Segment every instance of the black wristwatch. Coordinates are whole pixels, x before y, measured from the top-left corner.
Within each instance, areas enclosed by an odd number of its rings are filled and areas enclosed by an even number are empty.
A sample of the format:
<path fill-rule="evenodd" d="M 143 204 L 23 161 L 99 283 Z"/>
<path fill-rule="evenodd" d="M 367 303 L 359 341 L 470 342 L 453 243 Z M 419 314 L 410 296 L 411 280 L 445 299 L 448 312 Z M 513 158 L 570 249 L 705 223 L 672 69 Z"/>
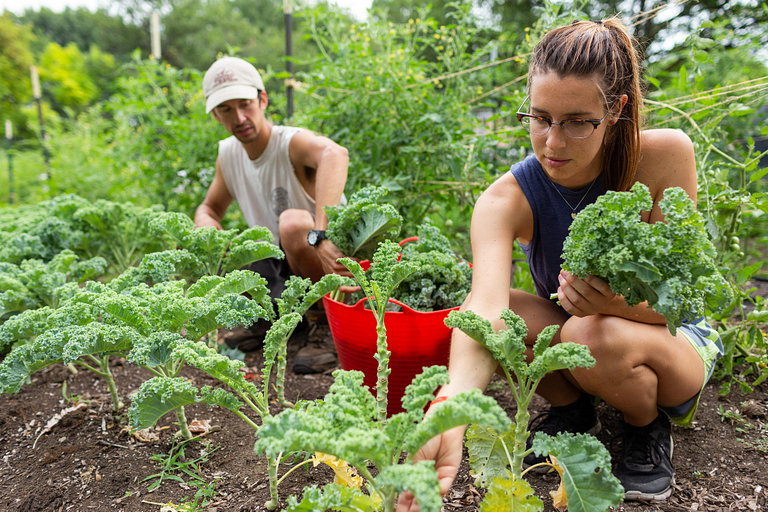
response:
<path fill-rule="evenodd" d="M 319 230 L 313 229 L 309 231 L 307 238 L 308 244 L 313 247 L 319 246 L 320 242 L 326 239 L 326 230 Z"/>

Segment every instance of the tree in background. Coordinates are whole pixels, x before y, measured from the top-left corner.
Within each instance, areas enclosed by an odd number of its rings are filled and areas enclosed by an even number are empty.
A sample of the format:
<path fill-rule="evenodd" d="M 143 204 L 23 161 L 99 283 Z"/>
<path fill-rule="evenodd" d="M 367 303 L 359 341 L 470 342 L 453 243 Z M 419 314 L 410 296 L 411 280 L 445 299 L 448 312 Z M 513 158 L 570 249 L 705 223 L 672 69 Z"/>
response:
<path fill-rule="evenodd" d="M 146 55 L 150 50 L 150 40 L 146 28 L 129 23 L 121 17 L 101 8 L 94 12 L 82 7 L 76 9 L 66 8 L 60 12 L 56 12 L 44 7 L 37 10 L 27 9 L 16 19 L 24 25 L 31 25 L 37 41 L 31 46 L 36 54 L 43 53 L 51 41 L 64 48 L 73 42 L 82 53 L 89 52 L 94 45 L 104 52 L 114 55 L 118 61 L 128 62 L 133 51 L 139 47 Z"/>
<path fill-rule="evenodd" d="M 23 26 L 15 22 L 10 14 L 6 12 L 0 18 L 0 109 L 3 125 L 5 119 L 10 119 L 14 125 L 15 138 L 26 138 L 34 136 L 26 126 L 26 119 L 22 112 L 23 105 L 31 100 L 30 66 L 35 62 L 30 46 L 34 39 L 31 29 L 27 26 Z"/>
<path fill-rule="evenodd" d="M 65 48 L 52 41 L 46 48 L 39 58 L 39 70 L 41 82 L 46 95 L 50 95 L 57 111 L 63 113 L 68 109 L 73 112 L 78 112 L 99 99 L 101 90 L 110 86 L 109 81 L 115 70 L 116 66 L 114 56 L 101 52 L 96 46 L 92 46 L 87 54 L 83 54 L 74 43 L 69 43 Z"/>

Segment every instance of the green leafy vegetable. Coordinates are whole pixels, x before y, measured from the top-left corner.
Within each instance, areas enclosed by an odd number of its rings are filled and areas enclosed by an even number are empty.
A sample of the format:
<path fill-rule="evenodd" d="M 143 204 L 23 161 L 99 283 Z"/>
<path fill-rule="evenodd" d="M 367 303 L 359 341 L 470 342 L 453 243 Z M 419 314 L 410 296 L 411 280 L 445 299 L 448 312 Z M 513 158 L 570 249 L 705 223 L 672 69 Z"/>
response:
<path fill-rule="evenodd" d="M 702 316 L 706 307 L 715 312 L 723 311 L 733 299 L 732 291 L 714 264 L 715 250 L 707 235 L 704 221 L 685 191 L 679 188 L 668 188 L 659 204 L 666 221 L 653 224 L 642 222 L 640 212 L 652 210 L 653 202 L 647 187 L 638 181 L 629 192 L 608 192 L 577 215 L 570 228 L 570 233 L 564 244 L 563 268 L 582 278 L 590 274 L 605 280 L 614 292 L 624 297 L 628 305 L 633 306 L 647 301 L 650 308 L 666 317 L 670 332 L 674 334 L 684 320 L 693 321 Z"/>
<path fill-rule="evenodd" d="M 328 216 L 329 223 L 326 233 L 327 237 L 347 256 L 365 259 L 370 259 L 380 243 L 385 240 L 393 240 L 399 235 L 403 220 L 396 208 L 389 204 L 381 204 L 380 199 L 389 192 L 386 188 L 370 186 L 362 189 L 354 194 L 350 199 L 347 205 L 338 207 L 326 206 L 325 210 Z"/>

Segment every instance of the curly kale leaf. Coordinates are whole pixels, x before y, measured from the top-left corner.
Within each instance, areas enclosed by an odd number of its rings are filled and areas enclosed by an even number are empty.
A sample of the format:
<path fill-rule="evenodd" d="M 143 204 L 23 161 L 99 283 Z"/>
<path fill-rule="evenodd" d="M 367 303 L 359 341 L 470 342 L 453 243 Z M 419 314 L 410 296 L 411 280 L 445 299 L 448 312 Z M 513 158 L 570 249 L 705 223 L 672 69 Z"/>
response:
<path fill-rule="evenodd" d="M 379 506 L 371 496 L 365 494 L 360 490 L 356 488 L 333 483 L 329 483 L 321 488 L 315 485 L 304 488 L 301 501 L 297 501 L 296 496 L 290 496 L 287 501 L 286 512 L 325 512 L 329 510 L 348 512 L 378 512 Z"/>
<path fill-rule="evenodd" d="M 141 385 L 138 391 L 132 398 L 132 402 L 128 412 L 129 423 L 136 429 L 144 429 L 156 424 L 159 419 L 166 414 L 186 405 L 198 403 L 206 403 L 212 406 L 218 405 L 237 412 L 242 405 L 232 394 L 220 389 L 212 390 L 208 385 L 199 390 L 190 382 L 182 378 L 154 377 Z"/>
<path fill-rule="evenodd" d="M 143 258 L 139 267 L 142 272 L 156 283 L 172 280 L 182 276 L 193 278 L 200 277 L 203 273 L 203 264 L 201 260 L 193 254 L 186 250 L 170 250 L 147 254 Z"/>
<path fill-rule="evenodd" d="M 245 379 L 245 375 L 240 370 L 246 365 L 241 361 L 231 359 L 202 343 L 198 343 L 188 340 L 179 342 L 173 352 L 173 357 L 184 361 L 188 364 L 210 375 L 236 391 L 252 395 L 258 394 L 259 390 L 254 384 Z"/>
<path fill-rule="evenodd" d="M 423 416 L 423 411 L 427 404 L 435 398 L 434 392 L 439 387 L 449 382 L 448 370 L 443 366 L 432 366 L 430 367 L 424 367 L 422 373 L 418 374 L 406 388 L 402 401 L 403 407 L 408 413 L 417 415 L 413 421 L 419 421 Z"/>
<path fill-rule="evenodd" d="M 157 233 L 163 233 L 170 237 L 175 243 L 177 247 L 183 245 L 185 237 L 191 233 L 195 229 L 195 225 L 192 219 L 187 215 L 177 212 L 167 212 L 159 215 L 151 221 L 149 225 L 152 230 Z"/>
<path fill-rule="evenodd" d="M 459 394 L 433 406 L 430 410 L 430 414 L 409 433 L 405 441 L 404 450 L 413 456 L 422 446 L 434 436 L 458 426 L 469 424 L 475 424 L 489 426 L 500 431 L 506 430 L 510 428 L 511 423 L 506 413 L 493 398 L 483 395 L 479 389 L 459 393 Z"/>
<path fill-rule="evenodd" d="M 474 485 L 487 489 L 493 479 L 499 477 L 506 477 L 510 472 L 511 456 L 515 441 L 515 431 L 511 429 L 499 434 L 494 428 L 472 424 L 466 432 L 466 446 L 469 454 L 470 474 L 475 478 Z"/>
<path fill-rule="evenodd" d="M 434 461 L 420 461 L 414 464 L 401 464 L 384 467 L 375 478 L 376 487 L 383 490 L 383 494 L 395 494 L 407 490 L 411 490 L 419 503 L 420 509 L 426 512 L 439 512 L 443 505 L 436 471 L 434 467 Z"/>
<path fill-rule="evenodd" d="M 381 241 L 388 240 L 393 240 L 399 235 L 403 221 L 402 217 L 392 205 L 380 203 L 381 198 L 389 192 L 385 187 L 367 187 L 353 194 L 346 206 L 333 207 L 326 205 L 325 210 L 328 216 L 329 223 L 326 235 L 343 253 L 350 257 L 355 256 L 365 259 L 370 259 Z"/>
<path fill-rule="evenodd" d="M 18 341 L 27 340 L 31 339 L 44 331 L 51 326 L 50 317 L 53 310 L 48 307 L 44 307 L 37 309 L 27 310 L 20 314 L 13 316 L 0 326 L 0 353 L 7 351 L 12 345 Z"/>
<path fill-rule="evenodd" d="M 223 260 L 221 272 L 224 273 L 247 266 L 254 262 L 269 258 L 280 259 L 284 259 L 285 255 L 278 246 L 271 242 L 247 240 L 239 244 L 234 243 L 240 238 L 236 238 Z"/>
<path fill-rule="evenodd" d="M 354 465 L 363 463 L 367 459 L 379 464 L 388 459 L 384 447 L 390 444 L 385 435 L 373 425 L 377 414 L 375 398 L 363 384 L 363 373 L 355 371 L 349 372 L 338 370 L 334 373 L 335 379 L 323 401 L 309 405 L 304 411 L 287 410 L 276 416 L 265 418 L 255 447 L 255 451 L 264 451 L 271 456 L 284 452 L 300 450 L 313 452 L 317 451 L 333 455 Z"/>
<path fill-rule="evenodd" d="M 568 503 L 568 510 L 572 512 L 587 512 L 597 510 L 606 510 L 610 507 L 617 507 L 623 500 L 623 488 L 618 480 L 611 472 L 610 456 L 604 445 L 590 434 L 579 434 L 561 433 L 554 437 L 539 432 L 534 439 L 532 447 L 535 453 L 554 456 L 562 471 L 562 476 Z"/>
<path fill-rule="evenodd" d="M 173 351 L 177 346 L 186 340 L 180 334 L 162 331 L 153 332 L 149 337 L 141 337 L 134 341 L 133 346 L 128 355 L 127 359 L 131 362 L 140 366 L 146 366 L 152 368 L 159 366 L 165 365 L 172 359 Z"/>
<path fill-rule="evenodd" d="M 451 328 L 458 328 L 490 351 L 496 361 L 498 361 L 507 372 L 525 373 L 526 364 L 525 359 L 525 342 L 528 332 L 524 320 L 506 308 L 502 312 L 501 316 L 509 329 L 495 333 L 490 322 L 471 311 L 451 311 L 445 321 L 446 325 Z"/>
<path fill-rule="evenodd" d="M 570 233 L 564 244 L 563 268 L 580 277 L 590 274 L 605 280 L 614 292 L 623 296 L 629 306 L 633 306 L 646 301 L 651 308 L 665 317 L 671 334 L 686 320 L 692 321 L 702 316 L 706 305 L 716 312 L 721 311 L 732 301 L 732 291 L 714 264 L 715 249 L 707 235 L 704 221 L 685 191 L 679 188 L 666 189 L 659 205 L 666 221 L 652 224 L 642 222 L 640 213 L 652 209 L 653 203 L 648 188 L 637 182 L 630 192 L 608 192 L 577 215 L 570 228 Z"/>
<path fill-rule="evenodd" d="M 0 393 L 16 393 L 32 374 L 46 367 L 62 362 L 62 346 L 47 346 L 37 347 L 32 344 L 25 344 L 17 347 L 8 354 L 0 365 Z"/>
<path fill-rule="evenodd" d="M 455 255 L 436 251 L 429 251 L 406 256 L 403 252 L 403 261 L 416 264 L 416 269 L 408 278 L 403 281 L 393 293 L 392 297 L 418 311 L 427 312 L 454 308 L 461 305 L 466 298 L 471 288 L 472 270 L 467 262 L 458 260 Z"/>

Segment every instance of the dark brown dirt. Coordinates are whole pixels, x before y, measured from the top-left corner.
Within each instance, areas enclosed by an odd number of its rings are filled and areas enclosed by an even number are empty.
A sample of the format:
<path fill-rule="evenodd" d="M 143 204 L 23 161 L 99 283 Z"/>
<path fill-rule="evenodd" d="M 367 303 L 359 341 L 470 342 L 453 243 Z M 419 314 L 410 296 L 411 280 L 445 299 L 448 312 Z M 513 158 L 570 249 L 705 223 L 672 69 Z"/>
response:
<path fill-rule="evenodd" d="M 123 416 L 114 417 L 103 381 L 85 372 L 73 375 L 61 365 L 34 374 L 32 385 L 25 385 L 17 395 L 0 395 L 0 511 L 160 511 L 160 504 L 171 502 L 177 504 L 194 495 L 197 488 L 168 479 L 152 493 L 143 479 L 159 471 L 158 463 L 150 458 L 155 454 L 168 454 L 175 428 L 169 415 L 158 426 L 159 442 L 139 442 L 126 430 Z M 749 396 L 736 391 L 725 397 L 717 396 L 718 383 L 711 383 L 706 387 L 694 430 L 674 429 L 676 485 L 672 497 L 665 503 L 655 505 L 628 503 L 616 509 L 629 512 L 674 511 L 768 511 L 768 429 L 765 413 L 768 408 L 768 390 L 764 384 Z M 262 511 L 269 496 L 265 459 L 253 452 L 254 432 L 244 422 L 226 410 L 194 406 L 187 408 L 187 419 L 208 419 L 221 429 L 205 437 L 210 449 L 217 448 L 199 468 L 204 482 L 217 480 L 212 504 L 204 511 Z M 465 463 L 445 503 L 445 511 L 475 511 L 483 493 L 474 488 Z M 330 374 L 299 376 L 288 373 L 287 396 L 314 399 L 324 395 L 332 381 Z M 333 476 L 328 468 L 311 468 L 294 472 L 280 487 L 280 496 L 299 495 L 306 485 L 330 483 Z M 113 368 L 122 396 L 130 396 L 150 374 L 117 360 Z M 604 427 L 599 437 L 607 446 L 617 431 L 619 413 L 602 403 L 597 410 Z M 62 399 L 62 384 L 66 382 L 69 395 L 77 395 L 86 406 L 68 414 L 46 434 L 40 436 L 43 426 L 57 413 L 75 404 Z M 548 496 L 558 483 L 555 475 L 533 476 L 528 478 L 550 511 L 554 510 Z M 512 416 L 515 408 L 506 385 L 497 379 L 488 390 Z M 210 377 L 191 369 L 186 374 L 196 385 L 215 384 Z M 186 449 L 187 461 L 199 457 L 206 446 L 197 441 Z M 260 354 L 253 352 L 246 360 L 250 367 L 260 367 Z M 722 411 L 737 414 L 746 422 L 723 420 Z M 532 403 L 532 415 L 545 408 L 542 400 Z M 329 337 L 327 327 L 321 326 L 312 336 Z M 289 346 L 289 367 L 298 346 Z M 290 468 L 283 465 L 281 475 Z"/>

